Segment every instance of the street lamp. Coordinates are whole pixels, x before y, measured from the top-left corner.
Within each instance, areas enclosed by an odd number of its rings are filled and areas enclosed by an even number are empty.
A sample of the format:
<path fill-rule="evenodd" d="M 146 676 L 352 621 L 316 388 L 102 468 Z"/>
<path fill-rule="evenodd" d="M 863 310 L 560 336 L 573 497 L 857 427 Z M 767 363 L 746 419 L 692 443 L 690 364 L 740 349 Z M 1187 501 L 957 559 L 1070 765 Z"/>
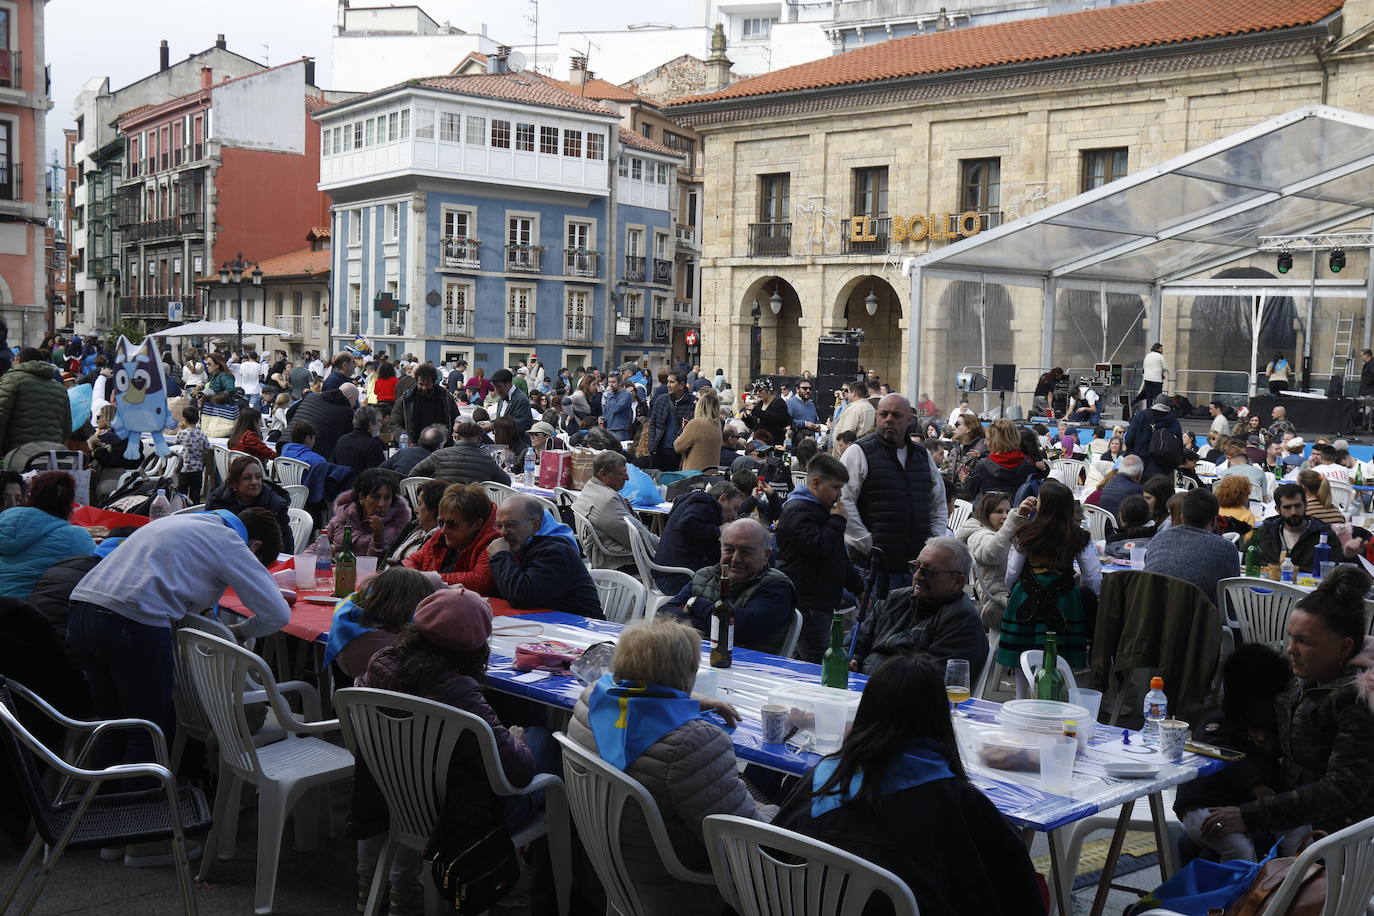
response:
<path fill-rule="evenodd" d="M 246 284 L 243 279 L 245 270 L 251 266 L 250 282 L 253 287 L 260 288 L 262 283 L 262 274 L 257 263 L 245 261 L 240 251 L 233 261 L 226 261 L 222 263 L 219 273 L 220 286 L 235 286 L 237 291 L 237 312 L 236 351 L 241 360 L 243 351 L 243 288 Z"/>
<path fill-rule="evenodd" d="M 871 317 L 875 315 L 878 307 L 879 301 L 871 287 L 869 294 L 863 300 L 867 314 Z"/>
<path fill-rule="evenodd" d="M 774 292 L 769 297 L 769 303 L 770 309 L 775 316 L 780 314 L 783 302 L 781 295 L 775 288 Z"/>

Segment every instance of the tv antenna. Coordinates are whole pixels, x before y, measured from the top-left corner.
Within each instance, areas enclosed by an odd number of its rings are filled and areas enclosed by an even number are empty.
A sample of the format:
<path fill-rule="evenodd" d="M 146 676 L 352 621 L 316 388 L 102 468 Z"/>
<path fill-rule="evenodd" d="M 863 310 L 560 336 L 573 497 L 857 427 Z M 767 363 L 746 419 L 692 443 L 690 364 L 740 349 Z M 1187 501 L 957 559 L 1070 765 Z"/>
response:
<path fill-rule="evenodd" d="M 531 69 L 538 71 L 538 67 L 537 62 L 539 58 L 539 0 L 529 0 L 529 4 L 532 8 L 532 14 L 527 14 L 524 16 L 525 20 L 531 23 L 533 28 L 533 52 L 531 64 Z"/>

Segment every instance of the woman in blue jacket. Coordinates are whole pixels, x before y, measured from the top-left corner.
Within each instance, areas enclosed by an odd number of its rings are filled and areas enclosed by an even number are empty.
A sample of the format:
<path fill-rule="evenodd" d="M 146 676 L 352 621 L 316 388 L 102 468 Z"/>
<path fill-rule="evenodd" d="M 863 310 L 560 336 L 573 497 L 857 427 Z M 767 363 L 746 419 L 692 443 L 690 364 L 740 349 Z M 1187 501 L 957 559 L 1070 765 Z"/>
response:
<path fill-rule="evenodd" d="M 75 482 L 70 474 L 58 470 L 38 474 L 31 482 L 29 504 L 12 508 L 0 513 L 0 596 L 26 599 L 39 578 L 56 563 L 72 556 L 95 554 L 95 543 L 85 529 L 69 523 L 75 492 Z"/>

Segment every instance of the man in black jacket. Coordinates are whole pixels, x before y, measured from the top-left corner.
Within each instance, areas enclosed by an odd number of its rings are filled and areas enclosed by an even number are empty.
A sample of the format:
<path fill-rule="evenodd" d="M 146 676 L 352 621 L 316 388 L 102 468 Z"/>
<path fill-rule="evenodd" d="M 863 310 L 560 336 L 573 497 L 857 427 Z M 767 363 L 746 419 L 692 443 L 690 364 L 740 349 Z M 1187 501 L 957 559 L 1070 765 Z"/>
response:
<path fill-rule="evenodd" d="M 675 371 L 667 373 L 664 392 L 655 396 L 650 405 L 649 418 L 650 430 L 648 442 L 649 450 L 654 460 L 654 467 L 663 471 L 675 471 L 681 468 L 681 456 L 674 450 L 674 442 L 695 412 L 695 398 L 687 389 L 684 374 Z"/>
<path fill-rule="evenodd" d="M 378 436 L 382 423 L 380 414 L 375 407 L 363 406 L 354 411 L 352 430 L 338 439 L 329 458 L 336 465 L 352 468 L 355 474 L 381 465 L 385 459 L 385 450 Z"/>
<path fill-rule="evenodd" d="M 415 370 L 415 386 L 399 398 L 390 416 L 390 423 L 393 434 L 398 437 L 404 431 L 412 443 L 418 441 L 421 432 L 428 426 L 437 424 L 448 430 L 458 413 L 455 401 L 438 383 L 437 369 L 429 364 L 423 364 Z"/>
<path fill-rule="evenodd" d="M 1323 522 L 1306 514 L 1306 493 L 1298 484 L 1284 483 L 1274 488 L 1273 499 L 1279 513 L 1267 519 L 1256 529 L 1253 536 L 1260 549 L 1260 561 L 1262 565 L 1278 564 L 1282 553 L 1286 552 L 1297 570 L 1312 571 L 1313 550 L 1324 534 L 1331 550 L 1330 557 L 1331 561 L 1352 561 L 1364 552 L 1365 542 L 1362 538 L 1352 537 L 1342 545 L 1333 530 Z"/>
<path fill-rule="evenodd" d="M 872 674 L 889 656 L 913 651 L 924 653 L 942 670 L 949 659 L 967 659 L 971 678 L 976 680 L 987 658 L 988 646 L 978 611 L 964 590 L 972 569 L 972 557 L 963 542 L 953 537 L 929 538 L 912 566 L 912 587 L 893 590 L 885 601 L 873 610 L 860 628 L 850 668 Z"/>
<path fill-rule="evenodd" d="M 796 586 L 803 623 L 797 646 L 798 658 L 818 663 L 826 650 L 833 612 L 842 606 L 845 588 L 856 594 L 863 590 L 862 578 L 848 560 L 844 540 L 846 517 L 840 494 L 849 477 L 847 470 L 839 460 L 827 454 L 819 454 L 807 465 L 807 486 L 795 488 L 785 502 L 776 529 L 777 548 L 776 565 Z"/>
<path fill-rule="evenodd" d="M 487 547 L 493 581 L 497 594 L 516 608 L 544 608 L 604 620 L 596 587 L 574 542 L 557 533 L 543 535 L 537 534 L 544 522 L 543 509 L 536 500 L 525 496 L 508 497 L 497 509 L 495 527 L 501 535 Z"/>
<path fill-rule="evenodd" d="M 324 392 L 335 390 L 352 379 L 356 365 L 354 357 L 346 353 L 342 353 L 335 356 L 331 363 L 332 371 L 324 380 L 320 391 Z"/>
<path fill-rule="evenodd" d="M 455 445 L 438 450 L 412 467 L 411 476 L 438 477 L 458 483 L 469 483 L 491 481 L 507 485 L 512 481 L 509 476 L 480 444 L 482 429 L 472 420 L 459 419 L 453 427 Z"/>
<path fill-rule="evenodd" d="M 741 413 L 741 419 L 753 430 L 767 430 L 774 446 L 783 446 L 786 439 L 788 428 L 792 425 L 793 420 L 784 400 L 774 396 L 771 383 L 766 379 L 760 379 L 754 383 L 753 393 L 755 401 Z"/>
<path fill-rule="evenodd" d="M 722 525 L 734 519 L 744 498 L 743 493 L 732 483 L 722 480 L 713 484 L 706 490 L 692 490 L 677 497 L 666 522 L 655 555 L 655 561 L 658 565 L 677 567 L 695 571 L 719 562 L 719 539 Z M 655 574 L 655 582 L 665 594 L 674 595 L 688 584 L 690 577 L 682 574 Z"/>
<path fill-rule="evenodd" d="M 419 439 L 408 446 L 397 451 L 384 461 L 381 466 L 386 469 L 395 471 L 403 477 L 412 476 L 412 469 L 421 462 L 443 447 L 448 435 L 448 429 L 437 424 L 433 424 L 422 429 Z"/>
<path fill-rule="evenodd" d="M 517 457 L 522 459 L 523 452 L 530 447 L 529 431 L 534 421 L 528 396 L 525 391 L 514 384 L 514 374 L 508 369 L 500 369 L 491 376 L 491 383 L 501 399 L 492 407 L 491 414 L 493 418 L 509 416 L 516 426 L 517 440 L 512 447 Z"/>
<path fill-rule="evenodd" d="M 310 393 L 288 409 L 287 416 L 288 422 L 299 420 L 308 421 L 315 429 L 314 451 L 326 457 L 332 455 L 336 442 L 353 428 L 353 414 L 358 398 L 357 387 L 350 382 L 346 382 L 337 388 L 319 393 Z"/>

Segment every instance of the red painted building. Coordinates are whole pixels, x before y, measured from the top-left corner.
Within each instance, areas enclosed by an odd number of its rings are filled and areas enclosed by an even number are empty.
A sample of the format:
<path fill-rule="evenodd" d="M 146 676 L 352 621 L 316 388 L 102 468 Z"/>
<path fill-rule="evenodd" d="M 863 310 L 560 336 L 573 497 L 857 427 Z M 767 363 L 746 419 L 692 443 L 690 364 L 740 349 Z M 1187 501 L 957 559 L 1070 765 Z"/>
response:
<path fill-rule="evenodd" d="M 329 199 L 317 189 L 319 170 L 319 128 L 309 114 L 326 103 L 313 84 L 313 61 L 302 59 L 244 76 L 217 82 L 209 68 L 202 71 L 202 88 L 158 105 L 145 106 L 120 116 L 117 127 L 126 140 L 125 173 L 116 198 L 116 221 L 121 230 L 121 261 L 124 272 L 121 320 L 140 321 L 150 330 L 175 322 L 177 302 L 184 322 L 215 316 L 238 297 L 197 286 L 197 280 L 216 273 L 219 265 L 239 254 L 255 262 L 298 248 L 306 228 L 327 223 Z M 244 320 L 263 321 L 262 300 L 246 292 Z"/>

